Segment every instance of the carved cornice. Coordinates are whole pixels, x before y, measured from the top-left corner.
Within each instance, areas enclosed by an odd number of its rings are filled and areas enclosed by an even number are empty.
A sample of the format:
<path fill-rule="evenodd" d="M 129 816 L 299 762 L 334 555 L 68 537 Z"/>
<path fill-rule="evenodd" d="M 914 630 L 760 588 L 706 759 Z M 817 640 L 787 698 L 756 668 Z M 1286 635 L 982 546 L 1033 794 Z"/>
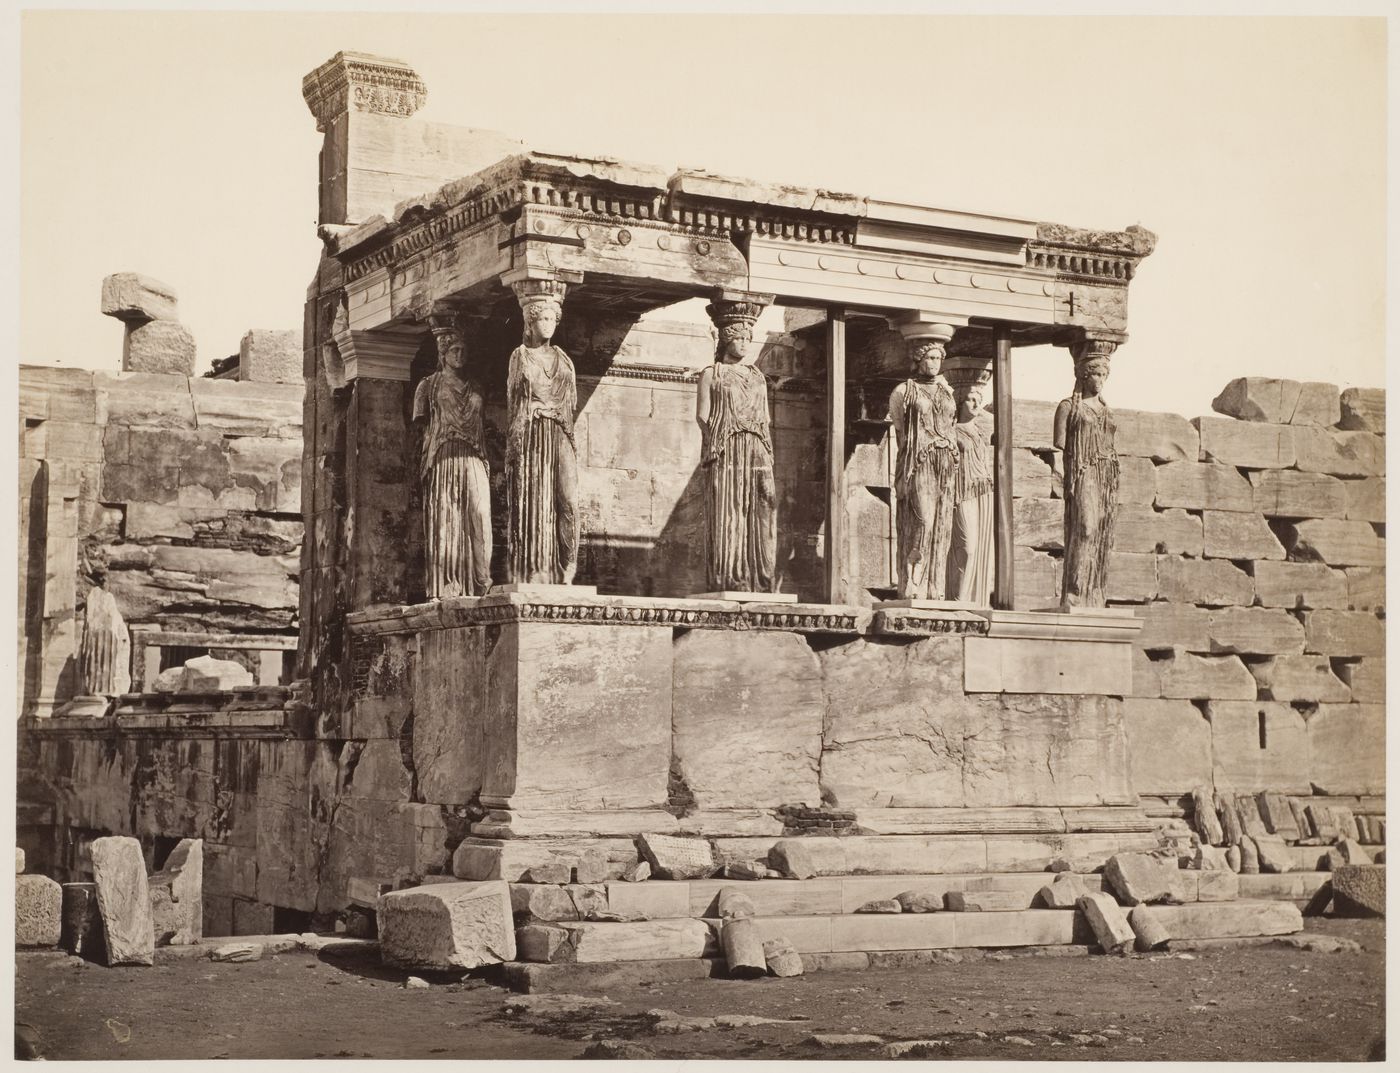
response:
<path fill-rule="evenodd" d="M 406 118 L 418 110 L 426 101 L 427 89 L 415 71 L 402 61 L 360 53 L 342 51 L 303 78 L 303 96 L 316 121 L 318 131 L 324 132 L 335 118 L 352 110 Z"/>
<path fill-rule="evenodd" d="M 1037 229 L 1037 238 L 1027 245 L 1027 265 L 1053 272 L 1060 276 L 1099 282 L 1113 282 L 1127 284 L 1132 279 L 1141 260 L 1151 254 L 1155 248 L 1156 234 L 1135 224 L 1120 233 L 1075 228 L 1053 223 L 1040 223 Z"/>

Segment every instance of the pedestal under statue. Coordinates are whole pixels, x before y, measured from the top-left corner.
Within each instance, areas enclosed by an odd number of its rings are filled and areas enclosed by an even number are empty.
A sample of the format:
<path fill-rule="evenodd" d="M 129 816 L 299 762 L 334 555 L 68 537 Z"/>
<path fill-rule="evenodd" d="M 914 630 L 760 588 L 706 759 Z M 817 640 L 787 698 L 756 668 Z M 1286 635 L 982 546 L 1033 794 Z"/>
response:
<path fill-rule="evenodd" d="M 743 363 L 752 342 L 753 327 L 762 307 L 755 303 L 722 301 L 706 307 L 718 330 L 715 363 L 701 372 L 698 383 L 696 416 L 702 432 L 702 465 L 704 469 L 705 549 L 708 586 L 716 592 L 774 593 L 776 589 L 776 494 L 767 379 L 756 366 Z"/>
<path fill-rule="evenodd" d="M 508 431 L 506 461 L 509 502 L 509 582 L 520 584 L 572 584 L 577 567 L 579 527 L 577 504 L 577 464 L 573 430 L 577 403 L 574 366 L 566 353 L 550 342 L 559 320 L 565 284 L 554 280 L 523 280 L 512 284 L 524 315 L 523 343 L 510 356 L 507 378 Z"/>
<path fill-rule="evenodd" d="M 466 353 L 463 333 L 451 317 L 434 316 L 431 320 L 440 368 L 419 384 L 414 395 L 413 422 L 420 438 L 420 475 L 422 483 L 425 550 L 425 591 L 428 599 L 484 595 L 491 583 L 492 540 L 489 478 L 485 458 L 482 413 L 483 395 L 466 376 Z"/>
<path fill-rule="evenodd" d="M 1109 371 L 1109 358 L 1117 344 L 1101 340 L 1086 340 L 1073 348 L 1077 384 L 1072 395 L 1058 404 L 1054 420 L 1054 444 L 1062 453 L 1064 499 L 1064 557 L 1060 608 L 1104 607 L 1108 559 L 1112 545 L 1119 486 L 1119 463 L 1114 444 L 1115 426 L 1111 411 L 1100 393 Z"/>
<path fill-rule="evenodd" d="M 913 375 L 891 393 L 889 414 L 896 438 L 897 452 L 895 483 L 899 598 L 945 600 L 947 570 L 956 501 L 959 459 L 955 428 L 958 407 L 951 386 L 939 373 L 945 350 L 944 342 L 936 338 L 911 341 Z"/>

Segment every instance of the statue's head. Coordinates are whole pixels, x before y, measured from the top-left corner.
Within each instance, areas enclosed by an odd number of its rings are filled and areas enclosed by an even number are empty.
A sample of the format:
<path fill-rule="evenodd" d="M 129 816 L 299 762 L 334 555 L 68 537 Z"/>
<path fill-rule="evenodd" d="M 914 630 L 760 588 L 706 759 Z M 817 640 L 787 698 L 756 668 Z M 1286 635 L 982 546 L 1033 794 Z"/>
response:
<path fill-rule="evenodd" d="M 984 381 L 978 380 L 967 386 L 961 393 L 959 400 L 959 420 L 966 421 L 973 419 L 984 407 L 986 385 Z"/>
<path fill-rule="evenodd" d="M 466 365 L 466 349 L 464 335 L 456 318 L 449 315 L 435 314 L 429 318 L 436 347 L 440 369 L 460 372 Z"/>
<path fill-rule="evenodd" d="M 551 296 L 537 295 L 524 300 L 522 304 L 527 340 L 533 340 L 532 345 L 540 345 L 551 340 L 560 320 L 561 309 L 559 301 Z"/>
<path fill-rule="evenodd" d="M 709 304 L 706 309 L 716 328 L 716 343 L 715 362 L 726 364 L 736 364 L 747 358 L 753 339 L 755 323 L 763 308 L 760 304 L 746 301 L 722 300 Z"/>
<path fill-rule="evenodd" d="M 911 360 L 914 375 L 921 379 L 932 379 L 937 376 L 941 368 L 946 352 L 945 344 L 937 340 L 927 340 L 914 345 Z"/>

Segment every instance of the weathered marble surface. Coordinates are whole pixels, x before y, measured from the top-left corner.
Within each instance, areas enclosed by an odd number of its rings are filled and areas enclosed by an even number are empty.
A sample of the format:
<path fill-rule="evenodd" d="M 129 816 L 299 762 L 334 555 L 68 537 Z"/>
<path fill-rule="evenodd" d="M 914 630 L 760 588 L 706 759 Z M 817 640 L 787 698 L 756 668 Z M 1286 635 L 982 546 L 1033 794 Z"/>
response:
<path fill-rule="evenodd" d="M 90 847 L 94 880 L 105 937 L 108 965 L 130 964 L 149 965 L 153 964 L 154 926 L 144 861 L 139 843 L 133 837 L 109 836 L 96 839 Z"/>
<path fill-rule="evenodd" d="M 444 970 L 467 969 L 514 960 L 516 953 L 515 933 L 508 884 L 498 881 L 435 884 L 386 894 L 378 901 L 377 912 L 381 955 L 388 964 L 400 967 Z"/>

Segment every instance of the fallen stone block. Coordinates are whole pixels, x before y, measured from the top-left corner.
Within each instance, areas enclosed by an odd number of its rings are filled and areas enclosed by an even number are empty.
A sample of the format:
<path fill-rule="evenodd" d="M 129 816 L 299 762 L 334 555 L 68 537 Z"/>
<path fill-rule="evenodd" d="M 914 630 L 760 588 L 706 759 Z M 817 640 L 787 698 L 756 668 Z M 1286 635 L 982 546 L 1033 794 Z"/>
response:
<path fill-rule="evenodd" d="M 1097 892 L 1083 895 L 1078 902 L 1078 908 L 1089 924 L 1102 951 L 1107 954 L 1122 954 L 1135 942 L 1135 935 L 1121 906 L 1107 893 Z"/>
<path fill-rule="evenodd" d="M 1230 868 L 1228 860 L 1228 852 L 1225 847 L 1207 846 L 1197 846 L 1192 861 L 1192 867 L 1196 870 L 1204 872 L 1210 871 L 1229 872 Z"/>
<path fill-rule="evenodd" d="M 1240 874 L 1258 874 L 1260 870 L 1259 854 L 1254 839 L 1247 835 L 1243 835 L 1239 844 L 1241 859 Z"/>
<path fill-rule="evenodd" d="M 144 860 L 139 842 L 127 836 L 108 836 L 93 840 L 90 849 L 99 910 L 102 919 L 108 964 L 151 965 L 154 953 L 154 926 Z"/>
<path fill-rule="evenodd" d="M 771 877 L 775 875 L 762 861 L 730 861 L 725 863 L 722 873 L 725 878 L 745 880 L 758 880 Z"/>
<path fill-rule="evenodd" d="M 1339 427 L 1346 430 L 1358 430 L 1383 435 L 1385 431 L 1385 390 L 1372 388 L 1347 388 L 1341 392 Z"/>
<path fill-rule="evenodd" d="M 651 865 L 652 873 L 662 879 L 684 880 L 711 877 L 718 869 L 718 863 L 715 859 L 712 843 L 704 839 L 686 838 L 656 834 L 645 834 L 638 837 L 638 846 L 642 855 Z"/>
<path fill-rule="evenodd" d="M 466 969 L 513 960 L 516 954 L 515 935 L 508 884 L 502 881 L 447 883 L 393 892 L 380 898 L 377 911 L 381 956 L 386 963 L 400 968 Z"/>
<path fill-rule="evenodd" d="M 1342 865 L 1333 870 L 1331 881 L 1334 913 L 1341 916 L 1385 916 L 1385 869 L 1383 865 L 1356 863 Z"/>
<path fill-rule="evenodd" d="M 239 942 L 226 944 L 212 948 L 209 952 L 208 957 L 210 961 L 238 963 L 260 961 L 265 951 L 263 945 L 259 943 Z"/>
<path fill-rule="evenodd" d="M 1172 940 L 1244 937 L 1289 934 L 1303 930 L 1302 916 L 1297 906 L 1286 901 L 1237 901 L 1233 902 L 1200 902 L 1179 906 L 1153 906 L 1150 911 Z"/>
<path fill-rule="evenodd" d="M 1256 840 L 1260 837 L 1269 834 L 1268 830 L 1259 811 L 1256 799 L 1252 793 L 1235 794 L 1233 800 L 1237 814 L 1240 820 L 1243 833 Z"/>
<path fill-rule="evenodd" d="M 533 866 L 526 870 L 523 877 L 524 882 L 534 884 L 567 884 L 573 879 L 574 859 L 561 857 L 556 859 Z"/>
<path fill-rule="evenodd" d="M 1079 875 L 1072 872 L 1062 872 L 1053 883 L 1043 886 L 1037 895 L 1041 905 L 1048 909 L 1071 910 L 1076 908 L 1078 900 L 1091 892 Z"/>
<path fill-rule="evenodd" d="M 767 962 L 759 929 L 755 922 L 749 917 L 725 919 L 721 927 L 721 945 L 731 977 L 747 979 L 758 978 L 767 974 Z"/>
<path fill-rule="evenodd" d="M 984 890 L 986 891 L 948 891 L 945 895 L 945 908 L 950 912 L 992 912 L 1023 911 L 1029 908 L 1030 897 L 1027 891 Z"/>
<path fill-rule="evenodd" d="M 1233 901 L 1239 899 L 1240 883 L 1238 874 L 1227 867 L 1221 870 L 1202 871 L 1197 880 L 1197 902 Z"/>
<path fill-rule="evenodd" d="M 602 850 L 590 849 L 579 856 L 572 868 L 572 879 L 575 884 L 587 884 L 604 882 L 608 877 L 608 863 L 606 855 Z"/>
<path fill-rule="evenodd" d="M 757 915 L 757 911 L 753 902 L 746 893 L 732 888 L 722 888 L 718 895 L 718 912 L 721 920 L 751 918 Z"/>
<path fill-rule="evenodd" d="M 60 945 L 71 953 L 91 961 L 106 962 L 105 941 L 94 883 L 71 883 L 62 885 L 62 897 Z"/>
<path fill-rule="evenodd" d="M 1173 897 L 1173 877 L 1177 870 L 1174 863 L 1143 853 L 1114 854 L 1108 861 L 1103 872 L 1106 885 L 1117 897 L 1119 902 L 1130 906 L 1167 900 Z"/>
<path fill-rule="evenodd" d="M 533 925 L 519 930 L 521 960 L 582 963 L 660 960 L 712 957 L 720 950 L 712 928 L 705 921 L 694 919 L 668 919 L 625 924 L 583 922 L 575 924 Z"/>
<path fill-rule="evenodd" d="M 203 936 L 203 840 L 186 838 L 181 840 L 171 852 L 161 871 L 150 876 L 148 881 L 156 946 L 185 945 L 197 942 Z"/>
<path fill-rule="evenodd" d="M 252 687 L 254 683 L 250 672 L 241 664 L 233 661 L 216 659 L 210 656 L 200 656 L 187 661 L 183 667 L 178 692 L 192 692 L 225 691 Z"/>
<path fill-rule="evenodd" d="M 853 912 L 865 914 L 889 914 L 902 912 L 902 907 L 899 901 L 892 899 L 879 899 L 865 902 Z"/>
<path fill-rule="evenodd" d="M 626 867 L 622 879 L 628 882 L 643 882 L 650 878 L 651 872 L 651 866 L 648 861 L 642 860 Z"/>
<path fill-rule="evenodd" d="M 1282 874 L 1292 871 L 1294 864 L 1294 860 L 1283 838 L 1277 835 L 1263 835 L 1253 839 L 1256 848 L 1260 873 Z"/>
<path fill-rule="evenodd" d="M 175 320 L 152 320 L 139 325 L 129 325 L 125 332 L 122 371 L 151 373 L 189 377 L 193 374 L 196 355 L 196 344 L 192 333 Z"/>
<path fill-rule="evenodd" d="M 1141 953 L 1165 947 L 1170 939 L 1169 935 L 1152 914 L 1152 910 L 1145 905 L 1139 904 L 1132 909 L 1127 918 L 1135 936 L 1136 947 Z"/>
<path fill-rule="evenodd" d="M 769 973 L 778 977 L 788 977 L 802 975 L 804 969 L 801 957 L 795 950 L 791 942 L 784 938 L 778 938 L 763 942 L 763 949 Z"/>
<path fill-rule="evenodd" d="M 59 945 L 61 934 L 63 889 L 56 881 L 42 875 L 19 875 L 16 881 L 15 922 L 17 947 L 50 947 Z"/>
<path fill-rule="evenodd" d="M 925 913 L 943 911 L 943 894 L 937 891 L 920 892 L 911 890 L 902 892 L 895 896 L 895 900 L 900 906 L 902 913 Z"/>
<path fill-rule="evenodd" d="M 101 313 L 131 323 L 140 323 L 153 320 L 175 320 L 178 316 L 177 292 L 170 285 L 134 272 L 113 273 L 103 279 L 101 291 Z"/>
<path fill-rule="evenodd" d="M 530 884 L 509 884 L 512 911 L 521 922 L 542 921 L 548 922 L 579 919 L 578 909 L 574 900 L 562 886 L 551 884 Z"/>
<path fill-rule="evenodd" d="M 1373 863 L 1369 854 L 1361 844 L 1350 838 L 1343 838 L 1336 847 L 1346 865 L 1354 865 L 1369 864 Z"/>
<path fill-rule="evenodd" d="M 1288 797 L 1287 802 L 1299 832 L 1299 839 L 1314 837 L 1317 833 L 1307 812 L 1305 804 L 1296 797 Z"/>

